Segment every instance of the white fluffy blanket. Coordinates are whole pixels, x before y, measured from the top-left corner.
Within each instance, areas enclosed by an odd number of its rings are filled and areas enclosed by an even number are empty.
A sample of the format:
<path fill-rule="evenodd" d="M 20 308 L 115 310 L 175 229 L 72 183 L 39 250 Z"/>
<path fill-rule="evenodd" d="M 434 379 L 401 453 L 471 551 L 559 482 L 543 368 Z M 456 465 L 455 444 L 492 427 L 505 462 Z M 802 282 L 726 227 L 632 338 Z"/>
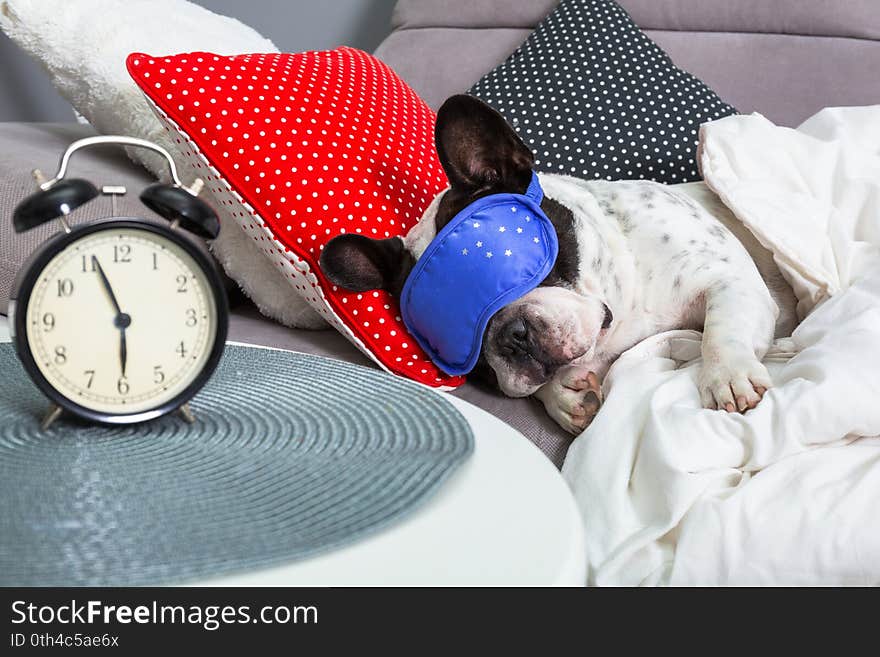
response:
<path fill-rule="evenodd" d="M 703 127 L 701 138 L 701 164 L 706 182 L 772 253 L 797 294 L 802 322 L 790 340 L 780 340 L 765 360 L 776 384 L 756 409 L 742 416 L 701 409 L 694 381 L 699 361 L 699 333 L 679 330 L 650 338 L 627 352 L 614 365 L 605 382 L 606 405 L 588 429 L 574 441 L 562 471 L 574 492 L 585 521 L 589 581 L 593 584 L 747 585 L 880 584 L 880 294 L 880 106 L 824 110 L 796 130 L 777 127 L 759 115 L 730 117 Z"/>

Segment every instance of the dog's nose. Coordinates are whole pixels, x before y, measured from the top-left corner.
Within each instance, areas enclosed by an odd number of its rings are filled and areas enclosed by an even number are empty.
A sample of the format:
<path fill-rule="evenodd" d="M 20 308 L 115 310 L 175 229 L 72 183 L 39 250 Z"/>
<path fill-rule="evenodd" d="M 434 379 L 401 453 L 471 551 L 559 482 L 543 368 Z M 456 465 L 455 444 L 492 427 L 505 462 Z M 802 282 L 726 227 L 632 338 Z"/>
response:
<path fill-rule="evenodd" d="M 527 349 L 529 337 L 529 327 L 526 321 L 522 317 L 518 317 L 511 320 L 503 326 L 500 332 L 500 343 L 504 346 L 515 350 L 526 351 Z"/>

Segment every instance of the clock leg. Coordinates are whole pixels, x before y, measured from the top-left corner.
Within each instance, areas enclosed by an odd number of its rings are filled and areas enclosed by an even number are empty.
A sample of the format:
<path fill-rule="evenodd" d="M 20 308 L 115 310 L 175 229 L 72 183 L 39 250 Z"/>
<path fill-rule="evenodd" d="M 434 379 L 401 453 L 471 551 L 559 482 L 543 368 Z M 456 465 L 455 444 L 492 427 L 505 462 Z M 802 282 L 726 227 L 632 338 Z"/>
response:
<path fill-rule="evenodd" d="M 188 402 L 179 407 L 178 411 L 186 423 L 190 424 L 194 424 L 196 420 L 194 414 L 190 408 Z"/>
<path fill-rule="evenodd" d="M 46 414 L 41 422 L 40 428 L 44 431 L 48 430 L 53 423 L 58 419 L 62 412 L 62 408 L 55 404 L 51 404 Z"/>

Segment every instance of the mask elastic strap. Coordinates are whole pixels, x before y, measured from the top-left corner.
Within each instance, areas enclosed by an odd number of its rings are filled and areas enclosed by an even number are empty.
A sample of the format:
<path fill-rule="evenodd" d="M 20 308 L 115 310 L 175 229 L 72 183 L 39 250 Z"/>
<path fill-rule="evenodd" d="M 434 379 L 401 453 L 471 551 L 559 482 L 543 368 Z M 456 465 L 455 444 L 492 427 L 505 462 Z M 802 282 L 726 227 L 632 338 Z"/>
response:
<path fill-rule="evenodd" d="M 537 174 L 533 171 L 530 183 L 526 191 L 525 195 L 535 201 L 535 203 L 540 204 L 543 198 L 543 191 L 539 182 Z"/>

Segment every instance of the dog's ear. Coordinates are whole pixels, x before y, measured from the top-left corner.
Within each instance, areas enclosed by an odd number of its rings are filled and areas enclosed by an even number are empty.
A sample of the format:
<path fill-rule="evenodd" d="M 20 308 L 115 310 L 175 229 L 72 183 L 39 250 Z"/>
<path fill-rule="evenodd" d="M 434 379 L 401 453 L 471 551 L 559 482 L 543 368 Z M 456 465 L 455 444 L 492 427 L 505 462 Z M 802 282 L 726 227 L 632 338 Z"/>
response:
<path fill-rule="evenodd" d="M 383 289 L 395 294 L 399 294 L 408 275 L 414 265 L 415 260 L 405 247 L 402 239 L 395 237 L 377 240 L 356 234 L 344 234 L 334 238 L 326 244 L 321 254 L 319 262 L 320 268 L 330 281 L 345 289 L 358 292 L 376 289 Z"/>
<path fill-rule="evenodd" d="M 524 190 L 529 184 L 534 157 L 532 153 L 508 124 L 501 114 L 477 98 L 466 95 L 456 95 L 447 99 L 438 111 L 435 132 L 435 141 L 440 161 L 453 188 L 470 191 L 497 188 Z"/>

